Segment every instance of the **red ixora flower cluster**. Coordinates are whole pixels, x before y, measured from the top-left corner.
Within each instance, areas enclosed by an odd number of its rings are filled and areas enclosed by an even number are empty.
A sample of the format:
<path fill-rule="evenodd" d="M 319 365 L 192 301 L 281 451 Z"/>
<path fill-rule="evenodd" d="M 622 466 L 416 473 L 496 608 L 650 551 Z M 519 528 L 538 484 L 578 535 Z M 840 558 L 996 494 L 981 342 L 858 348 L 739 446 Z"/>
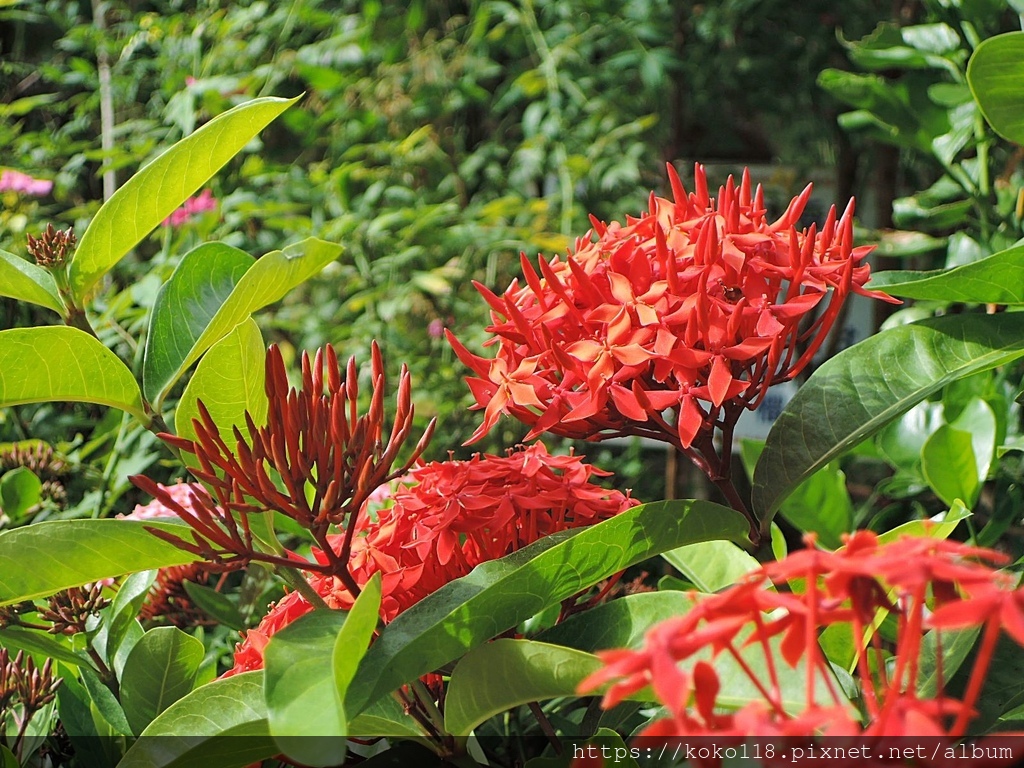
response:
<path fill-rule="evenodd" d="M 648 726 L 643 736 L 758 736 L 767 737 L 866 736 L 885 737 L 911 735 L 960 738 L 970 725 L 1001 629 L 1024 645 L 1024 590 L 1015 589 L 1016 579 L 989 566 L 1005 563 L 1006 557 L 994 551 L 927 537 L 906 537 L 884 544 L 874 533 L 862 531 L 848 537 L 844 549 L 826 553 L 811 546 L 775 563 L 767 564 L 721 594 L 700 597 L 688 613 L 652 628 L 640 650 L 614 650 L 599 654 L 607 666 L 584 681 L 579 690 L 586 694 L 610 683 L 602 705 L 609 708 L 650 685 L 654 697 L 666 706 L 669 716 Z M 951 674 L 942 670 L 941 642 L 934 676 L 936 692 L 922 695 L 921 643 L 926 630 L 983 627 L 975 660 L 961 698 L 952 697 L 943 689 Z M 852 635 L 862 716 L 839 688 L 834 672 L 818 644 L 820 630 L 842 624 Z M 727 657 L 748 677 L 761 698 L 737 710 L 725 710 L 719 701 L 721 682 L 711 661 L 696 656 L 704 651 L 716 658 Z M 803 665 L 803 711 L 794 712 L 784 704 L 780 670 Z M 871 627 L 882 611 L 897 617 L 897 637 L 892 648 Z M 800 592 L 776 591 L 770 587 L 787 583 Z"/>
<path fill-rule="evenodd" d="M 381 615 L 386 622 L 449 582 L 468 574 L 477 565 L 512 553 L 550 534 L 602 521 L 638 504 L 626 494 L 595 485 L 590 478 L 607 474 L 584 462 L 581 456 L 551 456 L 541 442 L 506 456 L 476 455 L 471 460 L 435 462 L 418 467 L 397 483 L 391 498 L 379 510 L 367 505 L 360 513 L 351 552 L 350 571 L 361 588 L 378 571 L 383 576 Z M 271 635 L 313 607 L 298 593 L 291 593 L 273 607 L 255 630 L 250 630 L 237 649 L 232 674 L 262 667 L 262 650 Z M 350 608 L 354 598 L 341 579 L 314 573 L 308 581 L 332 608 Z M 337 550 L 342 542 L 342 536 L 330 536 L 330 544 Z"/>
<path fill-rule="evenodd" d="M 523 254 L 524 286 L 515 281 L 500 297 L 478 283 L 478 288 L 493 310 L 494 360 L 473 355 L 449 332 L 448 337 L 460 359 L 477 375 L 467 380 L 485 419 L 470 441 L 485 435 L 504 412 L 532 426 L 528 440 L 546 431 L 575 439 L 641 434 L 685 448 L 699 441 L 705 449 L 716 425 L 729 433 L 744 408 L 756 408 L 770 385 L 793 378 L 811 361 L 839 314 L 850 291 L 891 301 L 885 294 L 864 290 L 870 267 L 861 263 L 873 247 L 853 247 L 853 200 L 840 218 L 833 206 L 822 225 L 799 231 L 795 227 L 810 197 L 811 185 L 792 201 L 779 220 L 767 220 L 761 187 L 753 188 L 746 170 L 738 187 L 731 176 L 716 198 L 710 197 L 703 166 L 695 166 L 695 192 L 687 193 L 671 165 L 668 169 L 674 200 L 651 196 L 648 212 L 623 224 L 592 221 L 597 240 L 584 236 L 566 257 L 539 262 L 539 274 Z"/>

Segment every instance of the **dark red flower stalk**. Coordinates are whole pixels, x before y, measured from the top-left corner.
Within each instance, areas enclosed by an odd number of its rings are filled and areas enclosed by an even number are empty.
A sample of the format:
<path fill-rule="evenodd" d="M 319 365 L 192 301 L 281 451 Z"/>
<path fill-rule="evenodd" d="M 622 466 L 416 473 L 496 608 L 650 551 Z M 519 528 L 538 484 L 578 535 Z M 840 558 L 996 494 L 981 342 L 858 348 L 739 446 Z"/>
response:
<path fill-rule="evenodd" d="M 590 483 L 592 477 L 607 474 L 585 463 L 580 456 L 555 456 L 548 453 L 542 442 L 505 456 L 477 455 L 467 461 L 434 462 L 414 469 L 398 483 L 390 497 L 363 508 L 358 519 L 359 534 L 351 546 L 350 573 L 361 588 L 377 571 L 383 575 L 381 618 L 388 621 L 444 585 L 469 573 L 477 565 L 512 553 L 552 533 L 600 522 L 638 504 L 626 494 Z M 277 604 L 237 648 L 234 672 L 260 668 L 266 638 L 313 607 L 295 592 Z M 356 595 L 337 577 L 317 573 L 309 576 L 309 583 L 330 607 L 348 609 Z M 328 536 L 329 544 L 340 552 L 343 536 Z M 320 552 L 317 559 L 327 563 L 327 554 Z"/>
<path fill-rule="evenodd" d="M 1007 560 L 997 552 L 929 538 L 906 538 L 883 544 L 873 532 L 859 532 L 848 537 L 845 548 L 836 552 L 818 551 L 809 539 L 807 549 L 766 565 L 723 593 L 700 597 L 688 613 L 652 628 L 641 649 L 601 652 L 606 666 L 579 686 L 582 694 L 607 686 L 603 704 L 607 708 L 650 686 L 652 697 L 667 706 L 668 717 L 652 724 L 643 734 L 651 736 L 739 735 L 743 736 L 926 735 L 961 738 L 977 713 L 976 706 L 1001 629 L 1024 645 L 1024 590 L 1015 589 L 1015 581 L 992 567 Z M 921 641 L 926 630 L 984 626 L 983 635 L 962 700 L 945 692 L 940 655 L 935 696 L 924 699 L 919 690 Z M 838 689 L 831 666 L 818 645 L 819 632 L 839 624 L 850 630 L 857 656 L 855 672 L 863 718 Z M 761 698 L 737 710 L 725 708 L 718 698 L 720 684 L 715 667 L 695 656 L 710 649 L 713 658 L 729 655 L 759 691 Z M 806 671 L 802 709 L 797 713 L 783 705 L 779 670 L 800 663 Z M 884 648 L 880 634 L 869 629 L 881 609 L 897 616 L 897 636 L 893 648 Z M 803 591 L 796 593 L 773 590 L 772 585 L 785 586 L 788 581 Z M 886 665 L 884 651 L 894 652 L 894 664 Z"/>
<path fill-rule="evenodd" d="M 853 201 L 840 217 L 833 207 L 822 225 L 798 231 L 795 226 L 808 201 L 810 186 L 791 202 L 781 219 L 768 220 L 760 187 L 753 188 L 746 170 L 738 187 L 730 177 L 715 199 L 710 196 L 702 166 L 695 166 L 695 192 L 687 193 L 671 165 L 668 170 L 675 200 L 651 197 L 648 212 L 623 224 L 593 221 L 593 229 L 566 256 L 538 262 L 539 271 L 523 255 L 524 284 L 516 280 L 501 296 L 480 285 L 476 286 L 492 309 L 493 360 L 474 355 L 449 332 L 448 337 L 460 359 L 474 372 L 467 381 L 485 418 L 469 442 L 478 440 L 494 426 L 501 414 L 509 414 L 530 426 L 529 440 L 546 431 L 571 438 L 601 439 L 614 436 L 641 435 L 668 442 L 684 451 L 713 479 L 727 476 L 732 429 L 742 410 L 756 408 L 771 385 L 794 378 L 804 369 L 821 346 L 851 291 L 892 302 L 885 294 L 864 290 L 870 267 L 861 263 L 873 248 L 853 246 Z M 711 440 L 716 427 L 721 430 L 725 449 L 718 454 Z"/>
<path fill-rule="evenodd" d="M 220 566 L 257 560 L 339 577 L 358 593 L 347 567 L 357 513 L 367 498 L 381 485 L 406 473 L 424 450 L 434 429 L 433 420 L 404 464 L 392 468 L 412 430 L 414 409 L 411 403 L 410 377 L 406 366 L 401 368 L 394 424 L 384 441 L 384 367 L 379 349 L 374 342 L 371 357 L 372 396 L 367 412 L 361 416 L 358 409 L 359 388 L 355 358 L 350 359 L 343 374 L 332 346 L 319 350 L 313 361 L 303 352 L 301 389 L 290 388 L 280 350 L 271 345 L 266 361 L 267 424 L 258 427 L 246 411 L 246 436 L 236 426 L 233 430 L 233 448 L 220 432 L 202 401 L 198 404 L 201 418 L 193 421 L 197 437 L 193 441 L 165 434 L 160 437 L 181 451 L 195 455 L 201 465 L 192 472 L 212 493 L 196 483 L 190 487 L 190 504 L 183 505 L 168 492 L 143 476 L 132 477 L 135 483 L 173 511 L 193 528 L 193 543 L 154 529 L 157 535 Z M 310 531 L 315 542 L 328 554 L 326 562 L 310 562 L 255 547 L 249 525 L 249 515 L 269 510 L 279 511 Z M 343 545 L 336 550 L 327 545 L 329 530 L 347 525 Z"/>

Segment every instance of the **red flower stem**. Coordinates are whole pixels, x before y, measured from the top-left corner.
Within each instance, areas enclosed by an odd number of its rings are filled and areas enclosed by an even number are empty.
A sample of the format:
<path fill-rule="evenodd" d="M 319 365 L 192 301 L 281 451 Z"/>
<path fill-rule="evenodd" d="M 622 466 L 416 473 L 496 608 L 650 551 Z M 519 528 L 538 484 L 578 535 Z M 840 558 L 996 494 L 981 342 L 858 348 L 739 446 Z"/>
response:
<path fill-rule="evenodd" d="M 766 702 L 776 710 L 777 714 L 784 716 L 786 714 L 780 698 L 772 695 L 752 669 L 742 657 L 732 644 L 729 644 L 726 649 L 758 690 L 764 698 Z"/>
<path fill-rule="evenodd" d="M 950 732 L 950 736 L 957 737 L 962 736 L 966 731 L 971 713 L 984 684 L 989 666 L 991 662 L 1000 633 L 1000 617 L 998 611 L 989 617 L 985 625 L 985 630 L 967 688 L 963 698 L 963 706 Z"/>
<path fill-rule="evenodd" d="M 361 590 L 351 573 L 348 566 L 351 552 L 351 545 L 356 525 L 357 514 L 351 512 L 347 527 L 346 536 L 341 551 L 336 553 L 327 538 L 326 529 L 314 531 L 314 537 L 321 549 L 326 555 L 330 561 L 331 575 L 337 576 L 342 582 L 353 598 L 359 597 Z"/>
<path fill-rule="evenodd" d="M 760 612 L 754 616 L 755 631 L 759 639 L 772 687 L 771 692 L 772 696 L 781 701 L 781 689 L 778 677 L 774 654 L 767 639 L 763 633 L 764 627 L 763 616 Z"/>

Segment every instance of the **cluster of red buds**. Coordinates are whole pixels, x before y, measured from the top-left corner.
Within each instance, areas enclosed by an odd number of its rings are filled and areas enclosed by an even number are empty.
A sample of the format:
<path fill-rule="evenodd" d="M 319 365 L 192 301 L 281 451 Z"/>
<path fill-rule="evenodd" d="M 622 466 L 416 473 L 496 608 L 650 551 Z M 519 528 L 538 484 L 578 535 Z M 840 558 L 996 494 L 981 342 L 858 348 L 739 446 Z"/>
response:
<path fill-rule="evenodd" d="M 72 228 L 65 230 L 57 230 L 49 223 L 39 238 L 27 234 L 27 250 L 39 266 L 50 268 L 60 268 L 66 263 L 69 253 L 74 250 L 77 240 Z"/>
<path fill-rule="evenodd" d="M 358 510 L 378 487 L 404 474 L 424 451 L 434 429 L 432 420 L 408 458 L 395 469 L 400 451 L 412 432 L 414 412 L 407 367 L 401 368 L 394 424 L 384 442 L 384 365 L 378 346 L 373 344 L 371 358 L 372 393 L 367 413 L 359 415 L 358 371 L 355 358 L 350 359 L 343 374 L 332 346 L 319 350 L 313 360 L 303 352 L 301 389 L 289 388 L 286 369 L 279 349 L 272 345 L 267 353 L 265 388 L 269 406 L 265 426 L 258 426 L 246 412 L 246 436 L 236 426 L 228 444 L 203 403 L 199 403 L 200 419 L 194 420 L 195 441 L 165 434 L 160 437 L 184 453 L 193 454 L 200 464 L 192 473 L 207 486 L 191 484 L 189 504 L 183 504 L 164 488 L 140 475 L 132 481 L 185 521 L 194 531 L 191 543 L 165 531 L 152 532 L 218 567 L 233 567 L 255 560 L 339 577 L 356 595 L 359 589 L 347 568 Z M 284 514 L 309 531 L 327 557 L 327 562 L 309 562 L 282 552 L 267 552 L 254 544 L 248 516 L 270 510 Z M 329 530 L 347 525 L 343 545 L 336 551 L 327 543 Z"/>
<path fill-rule="evenodd" d="M 649 726 L 642 735 L 662 738 L 672 736 L 754 736 L 805 737 L 858 735 L 884 737 L 906 735 L 963 737 L 973 719 L 1001 630 L 1024 645 L 1024 594 L 1013 577 L 992 567 L 1008 560 L 998 552 L 928 537 L 906 537 L 884 544 L 875 533 L 861 531 L 847 537 L 844 548 L 834 552 L 820 551 L 809 538 L 807 548 L 755 571 L 734 586 L 715 595 L 693 595 L 695 606 L 684 615 L 658 625 L 648 632 L 642 649 L 600 652 L 606 666 L 582 682 L 581 694 L 609 685 L 602 704 L 607 709 L 649 686 L 654 698 L 666 706 L 667 716 Z M 948 630 L 981 627 L 981 638 L 962 694 L 957 698 L 944 688 L 952 675 L 944 670 L 941 643 L 936 656 L 933 694 L 923 693 L 922 643 L 927 629 Z M 856 653 L 855 672 L 863 716 L 837 684 L 834 669 L 818 644 L 821 631 L 838 626 L 849 632 Z M 760 696 L 739 709 L 722 706 L 722 683 L 711 660 L 729 656 Z M 802 666 L 804 700 L 795 714 L 783 699 L 782 672 Z M 878 617 L 887 613 L 896 617 L 896 640 L 891 648 L 876 629 Z"/>
<path fill-rule="evenodd" d="M 48 598 L 47 607 L 39 611 L 40 618 L 51 623 L 52 627 L 47 631 L 53 634 L 73 635 L 86 632 L 86 625 L 90 617 L 95 615 L 110 604 L 110 600 L 102 596 L 103 584 L 98 583 L 61 591 Z"/>

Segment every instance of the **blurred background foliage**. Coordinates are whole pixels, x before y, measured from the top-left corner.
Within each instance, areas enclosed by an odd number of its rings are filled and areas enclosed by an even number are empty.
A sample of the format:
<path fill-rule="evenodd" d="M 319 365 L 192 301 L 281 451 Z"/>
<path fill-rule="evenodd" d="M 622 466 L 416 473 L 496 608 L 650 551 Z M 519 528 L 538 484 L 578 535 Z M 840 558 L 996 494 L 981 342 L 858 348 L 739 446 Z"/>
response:
<path fill-rule="evenodd" d="M 3 166 L 56 182 L 52 193 L 37 200 L 0 192 L 0 247 L 24 255 L 26 236 L 48 223 L 83 226 L 104 198 L 104 184 L 126 180 L 145 160 L 231 106 L 262 95 L 306 96 L 211 182 L 217 207 L 177 227 L 163 227 L 121 264 L 98 298 L 100 333 L 127 359 L 140 359 L 134 344 L 158 289 L 183 254 L 200 242 L 218 238 L 258 255 L 312 235 L 344 244 L 344 257 L 260 319 L 265 336 L 290 352 L 332 341 L 342 353 L 366 356 L 370 339 L 380 340 L 391 370 L 410 364 L 419 418 L 440 417 L 430 457 L 499 450 L 520 440 L 524 429 L 506 420 L 481 445 L 460 447 L 478 420 L 442 329 L 451 326 L 471 349 L 483 343 L 488 312 L 470 283 L 476 279 L 500 291 L 519 270 L 518 255 L 561 252 L 589 228 L 587 215 L 619 220 L 646 205 L 646 190 L 666 191 L 665 162 L 684 169 L 695 160 L 777 165 L 795 183 L 825 169 L 840 202 L 856 192 L 874 203 L 861 209 L 875 226 L 891 226 L 892 201 L 944 176 L 941 160 L 872 126 L 836 123 L 849 94 L 818 80 L 820 73 L 870 69 L 896 90 L 953 77 L 947 72 L 877 65 L 847 41 L 888 40 L 893 29 L 945 19 L 963 37 L 962 18 L 981 19 L 974 27 L 982 37 L 1011 26 L 1016 16 L 1002 3 L 989 0 L 847 0 L 721 0 L 701 3 L 667 0 L 479 0 L 471 3 L 430 0 L 250 0 L 0 0 L 0 142 Z M 110 510 L 127 487 L 115 480 L 158 460 L 157 446 L 118 416 L 89 408 L 45 406 L 7 411 L 0 419 L 0 442 L 32 436 L 62 444 L 69 460 L 98 465 L 111 484 L 102 497 Z M 590 447 L 588 454 L 643 499 L 663 497 L 663 479 L 642 447 Z M 0 327 L 50 322 L 28 308 L 0 298 Z M 935 247 L 913 255 L 933 259 Z"/>

